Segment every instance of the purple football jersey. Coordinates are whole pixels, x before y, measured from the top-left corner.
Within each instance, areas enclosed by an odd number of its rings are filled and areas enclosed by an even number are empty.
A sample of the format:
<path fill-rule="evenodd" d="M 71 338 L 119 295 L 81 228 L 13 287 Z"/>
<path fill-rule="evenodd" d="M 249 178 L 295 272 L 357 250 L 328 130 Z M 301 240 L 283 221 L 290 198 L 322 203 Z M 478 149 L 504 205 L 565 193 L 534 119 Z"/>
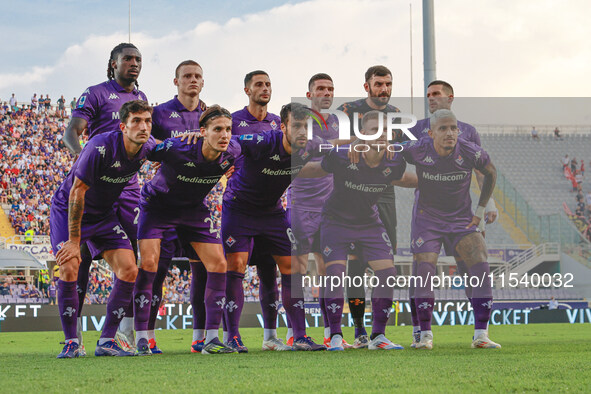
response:
<path fill-rule="evenodd" d="M 474 126 L 457 120 L 458 132 L 458 137 L 463 139 L 474 143 L 479 146 L 481 145 L 480 137 Z M 429 138 L 428 131 L 430 128 L 430 118 L 426 118 L 418 121 L 416 125 L 408 130 L 419 140 L 426 137 Z"/>
<path fill-rule="evenodd" d="M 333 177 L 330 175 L 317 178 L 295 178 L 291 184 L 287 194 L 288 207 L 304 210 L 310 212 L 321 212 L 323 204 L 327 199 L 331 192 L 333 187 Z M 313 122 L 313 136 L 317 136 L 326 140 L 337 139 L 339 134 L 338 127 L 338 118 L 334 115 L 330 115 L 326 120 L 326 125 L 319 126 L 316 122 Z M 311 160 L 321 160 L 320 156 Z"/>
<path fill-rule="evenodd" d="M 412 141 L 403 149 L 402 154 L 407 162 L 416 166 L 418 181 L 419 198 L 414 210 L 427 214 L 436 219 L 449 223 L 460 220 L 471 219 L 473 215 L 471 207 L 470 188 L 472 169 L 482 170 L 490 161 L 488 154 L 479 146 L 471 142 L 458 138 L 454 151 L 446 157 L 440 157 L 436 152 L 431 138 L 424 138 L 418 141 Z"/>
<path fill-rule="evenodd" d="M 242 148 L 243 164 L 231 177 L 232 182 L 228 184 L 223 198 L 225 203 L 232 208 L 245 212 L 251 215 L 256 214 L 270 213 L 275 214 L 283 211 L 280 198 L 293 179 L 297 175 L 305 163 L 319 154 L 319 145 L 327 142 L 317 137 L 307 143 L 306 147 L 295 152 L 291 155 L 286 152 L 283 146 L 283 133 L 279 131 L 268 131 L 257 134 L 247 134 L 239 137 L 239 141 Z"/>
<path fill-rule="evenodd" d="M 88 123 L 88 134 L 90 138 L 102 133 L 119 130 L 119 126 L 121 122 L 119 116 L 119 110 L 124 103 L 134 100 L 141 100 L 148 101 L 146 95 L 142 92 L 136 89 L 129 93 L 124 89 L 114 80 L 110 80 L 86 89 L 79 98 L 75 108 L 72 113 L 72 117 L 85 119 Z"/>
<path fill-rule="evenodd" d="M 275 130 L 280 130 L 281 120 L 279 116 L 268 112 L 265 118 L 260 121 L 257 119 L 249 112 L 246 106 L 243 109 L 232 113 L 232 135 L 239 135 L 259 133 L 264 131 Z"/>
<path fill-rule="evenodd" d="M 128 183 L 136 174 L 156 146 L 155 138 L 150 137 L 133 159 L 128 158 L 123 141 L 124 136 L 119 130 L 99 135 L 91 139 L 84 147 L 65 180 L 56 191 L 52 203 L 67 210 L 70 191 L 76 176 L 89 187 L 85 195 L 84 214 L 96 217 L 105 216 L 113 211 L 113 206 Z"/>
<path fill-rule="evenodd" d="M 189 145 L 177 138 L 167 139 L 157 146 L 150 158 L 161 163 L 162 165 L 153 179 L 145 184 L 142 190 L 140 205 L 167 208 L 178 208 L 202 206 L 204 210 L 208 210 L 203 200 L 233 164 L 235 158 L 241 154 L 241 148 L 236 136 L 232 138 L 226 152 L 222 153 L 217 160 L 210 162 L 205 160 L 202 153 L 203 139 L 198 140 L 197 144 Z"/>
<path fill-rule="evenodd" d="M 195 110 L 190 111 L 179 101 L 176 95 L 172 100 L 154 107 L 152 135 L 156 138 L 162 141 L 168 138 L 172 138 L 185 133 L 194 132 L 199 132 L 199 119 L 207 107 L 204 102 L 200 100 L 199 104 Z"/>
<path fill-rule="evenodd" d="M 364 159 L 355 164 L 351 163 L 348 157 L 347 145 L 330 151 L 322 161 L 322 167 L 325 171 L 333 174 L 334 180 L 334 188 L 323 208 L 323 215 L 342 222 L 354 224 L 365 224 L 374 223 L 379 220 L 376 204 L 380 196 L 393 181 L 401 179 L 406 168 L 406 163 L 401 155 L 397 153 L 390 161 L 385 153 L 380 164 L 376 167 L 372 168 L 367 165 Z"/>

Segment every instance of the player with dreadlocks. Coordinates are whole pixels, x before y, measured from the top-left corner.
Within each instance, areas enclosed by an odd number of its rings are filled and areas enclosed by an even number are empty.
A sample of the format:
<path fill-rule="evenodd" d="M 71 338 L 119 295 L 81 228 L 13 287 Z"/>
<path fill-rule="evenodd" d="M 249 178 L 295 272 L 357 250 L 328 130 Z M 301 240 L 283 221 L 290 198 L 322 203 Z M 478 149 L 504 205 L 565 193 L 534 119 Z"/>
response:
<path fill-rule="evenodd" d="M 141 54 L 136 46 L 130 43 L 121 43 L 112 49 L 108 62 L 107 73 L 108 81 L 87 88 L 81 95 L 72 113 L 72 117 L 63 137 L 64 144 L 75 154 L 80 153 L 81 149 L 79 139 L 85 130 L 89 139 L 100 134 L 117 130 L 121 122 L 119 115 L 119 110 L 124 103 L 134 100 L 147 100 L 146 94 L 138 90 L 138 78 L 141 70 L 142 60 Z M 115 207 L 116 213 L 135 250 L 137 250 L 137 218 L 139 214 L 138 204 L 140 196 L 140 191 L 136 176 L 125 187 Z M 82 259 L 78 273 L 77 290 L 79 299 L 78 318 L 78 336 L 80 343 L 81 355 L 85 354 L 80 330 L 81 324 L 81 312 L 86 294 L 92 257 L 85 245 L 81 251 Z M 120 332 L 116 333 L 123 345 L 128 351 L 127 343 L 133 345 L 133 308 L 131 304 L 121 323 L 122 339 Z"/>

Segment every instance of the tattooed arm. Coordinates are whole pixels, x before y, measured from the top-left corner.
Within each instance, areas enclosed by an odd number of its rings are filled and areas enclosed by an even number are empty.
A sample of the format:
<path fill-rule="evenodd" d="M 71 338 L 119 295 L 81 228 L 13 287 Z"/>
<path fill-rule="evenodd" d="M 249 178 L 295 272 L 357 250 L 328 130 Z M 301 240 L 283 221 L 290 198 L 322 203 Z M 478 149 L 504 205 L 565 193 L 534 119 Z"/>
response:
<path fill-rule="evenodd" d="M 481 231 L 484 229 L 484 216 L 485 208 L 488 202 L 492 195 L 496 182 L 497 173 L 495 168 L 491 161 L 485 167 L 480 170 L 484 176 L 484 181 L 482 187 L 477 209 L 470 224 L 465 228 L 468 228 L 474 225 L 478 226 Z"/>
<path fill-rule="evenodd" d="M 62 265 L 72 259 L 76 259 L 79 265 L 81 261 L 80 251 L 81 233 L 81 225 L 84 209 L 84 199 L 86 191 L 90 188 L 77 177 L 76 176 L 69 195 L 68 224 L 69 239 L 56 254 L 56 258 L 58 265 Z"/>

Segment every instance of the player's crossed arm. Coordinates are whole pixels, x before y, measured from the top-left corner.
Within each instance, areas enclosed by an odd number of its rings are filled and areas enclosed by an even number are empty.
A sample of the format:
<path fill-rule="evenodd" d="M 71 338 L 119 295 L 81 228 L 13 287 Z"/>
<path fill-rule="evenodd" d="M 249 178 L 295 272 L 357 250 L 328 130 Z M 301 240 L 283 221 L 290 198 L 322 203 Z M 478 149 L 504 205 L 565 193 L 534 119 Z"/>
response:
<path fill-rule="evenodd" d="M 484 228 L 484 219 L 485 209 L 492 195 L 496 182 L 497 172 L 495 167 L 490 161 L 486 166 L 480 169 L 480 172 L 484 175 L 484 179 L 478 204 L 478 206 L 471 222 L 466 228 L 476 225 L 481 232 Z"/>

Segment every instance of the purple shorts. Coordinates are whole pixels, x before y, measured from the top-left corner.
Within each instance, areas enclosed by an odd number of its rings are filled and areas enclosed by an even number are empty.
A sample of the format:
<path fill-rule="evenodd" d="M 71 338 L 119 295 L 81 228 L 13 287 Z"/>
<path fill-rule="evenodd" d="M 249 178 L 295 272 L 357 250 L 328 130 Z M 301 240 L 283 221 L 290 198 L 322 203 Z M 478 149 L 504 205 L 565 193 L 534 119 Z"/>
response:
<path fill-rule="evenodd" d="M 131 185 L 127 185 L 121 194 L 118 200 L 114 205 L 114 208 L 119 221 L 129 236 L 133 240 L 137 240 L 137 233 L 138 229 L 137 227 L 140 210 L 139 206 L 140 194 L 140 190 L 136 182 L 134 189 Z"/>
<path fill-rule="evenodd" d="M 311 212 L 291 208 L 291 224 L 293 233 L 296 240 L 296 254 L 301 255 L 311 253 L 320 253 L 320 232 L 321 218 L 322 216 L 320 212 Z"/>
<path fill-rule="evenodd" d="M 225 253 L 250 252 L 252 243 L 256 244 L 257 251 L 262 255 L 267 254 L 279 256 L 290 256 L 292 252 L 292 243 L 293 235 L 290 228 L 287 215 L 284 211 L 269 215 L 249 215 L 227 207 L 224 203 L 222 214 L 222 223 L 221 230 L 224 249 Z"/>
<path fill-rule="evenodd" d="M 175 231 L 182 244 L 187 244 L 191 242 L 210 243 L 218 244 L 222 242 L 219 237 L 219 232 L 211 226 L 212 220 L 210 216 L 210 212 L 200 207 L 183 209 L 172 211 L 143 206 L 139 216 L 138 231 L 138 239 L 163 239 L 171 230 Z"/>
<path fill-rule="evenodd" d="M 440 254 L 442 244 L 443 244 L 447 255 L 457 255 L 455 248 L 460 240 L 467 235 L 477 232 L 477 226 L 473 226 L 467 229 L 465 227 L 469 224 L 471 220 L 461 221 L 451 223 L 440 221 L 418 211 L 413 216 L 411 223 L 411 251 L 413 254 L 430 252 Z"/>
<path fill-rule="evenodd" d="M 133 249 L 128 236 L 126 232 L 123 228 L 114 211 L 105 217 L 99 219 L 93 220 L 83 217 L 81 228 L 81 244 L 86 243 L 93 258 L 98 258 L 105 250 L 124 249 Z M 50 240 L 54 255 L 60 250 L 63 244 L 69 239 L 68 226 L 68 214 L 67 209 L 61 209 L 52 204 L 50 211 Z"/>
<path fill-rule="evenodd" d="M 394 255 L 391 243 L 384 226 L 379 220 L 370 224 L 357 224 L 343 223 L 332 220 L 326 216 L 322 216 L 320 235 L 320 243 L 322 250 L 323 257 L 326 263 L 339 260 L 347 261 L 347 255 L 351 253 L 352 243 L 355 251 L 362 250 L 363 260 L 367 262 L 379 260 L 392 260 Z"/>
<path fill-rule="evenodd" d="M 160 258 L 163 259 L 170 260 L 175 257 L 184 257 L 190 260 L 200 261 L 199 257 L 193 248 L 190 244 L 191 243 L 182 245 L 179 239 L 175 230 L 170 230 L 165 232 L 161 241 L 161 245 Z"/>

